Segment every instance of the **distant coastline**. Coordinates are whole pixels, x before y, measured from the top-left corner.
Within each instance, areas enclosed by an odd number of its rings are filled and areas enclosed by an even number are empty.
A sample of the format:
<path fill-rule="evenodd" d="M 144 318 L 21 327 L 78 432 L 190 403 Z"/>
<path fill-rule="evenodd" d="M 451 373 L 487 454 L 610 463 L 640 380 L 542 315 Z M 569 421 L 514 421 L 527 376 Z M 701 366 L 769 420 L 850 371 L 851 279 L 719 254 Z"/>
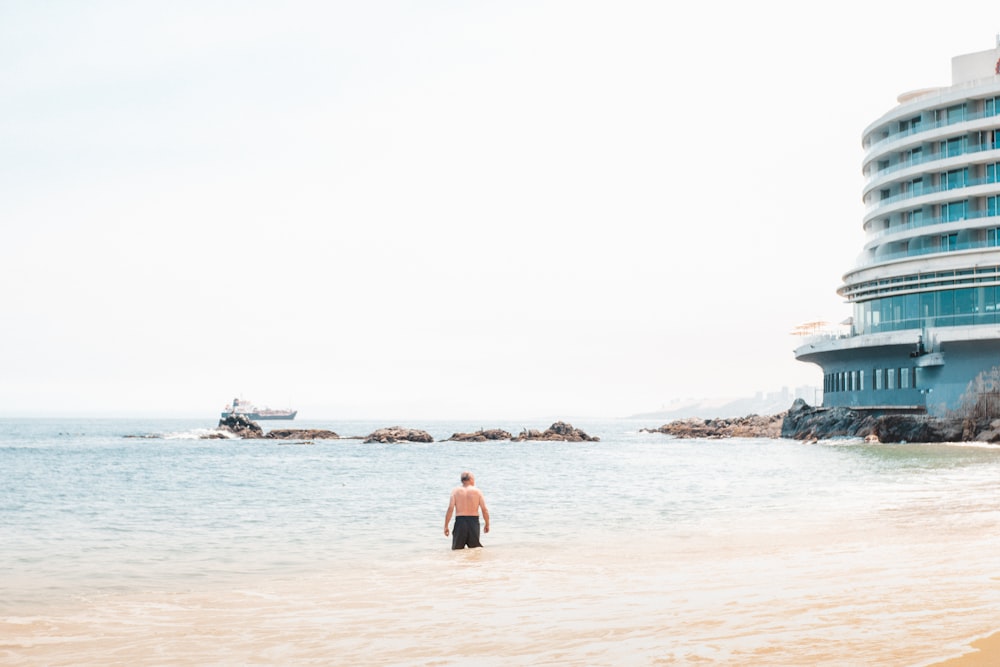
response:
<path fill-rule="evenodd" d="M 818 388 L 803 385 L 793 391 L 786 387 L 777 392 L 769 393 L 758 392 L 754 397 L 715 399 L 694 399 L 686 401 L 677 401 L 658 410 L 630 415 L 627 419 L 642 419 L 671 420 L 691 418 L 735 418 L 750 415 L 773 415 L 785 412 L 796 398 L 801 398 L 809 404 L 816 404 Z"/>

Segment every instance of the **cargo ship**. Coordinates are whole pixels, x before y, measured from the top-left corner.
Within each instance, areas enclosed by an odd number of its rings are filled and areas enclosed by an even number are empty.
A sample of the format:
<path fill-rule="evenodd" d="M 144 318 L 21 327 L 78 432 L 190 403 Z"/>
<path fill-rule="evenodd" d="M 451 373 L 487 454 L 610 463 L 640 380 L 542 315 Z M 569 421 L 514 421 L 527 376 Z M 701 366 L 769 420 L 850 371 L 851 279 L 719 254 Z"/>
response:
<path fill-rule="evenodd" d="M 295 418 L 297 414 L 297 410 L 278 410 L 267 408 L 259 408 L 247 401 L 234 398 L 230 405 L 226 405 L 220 416 L 224 419 L 233 416 L 242 416 L 252 420 L 291 420 Z"/>

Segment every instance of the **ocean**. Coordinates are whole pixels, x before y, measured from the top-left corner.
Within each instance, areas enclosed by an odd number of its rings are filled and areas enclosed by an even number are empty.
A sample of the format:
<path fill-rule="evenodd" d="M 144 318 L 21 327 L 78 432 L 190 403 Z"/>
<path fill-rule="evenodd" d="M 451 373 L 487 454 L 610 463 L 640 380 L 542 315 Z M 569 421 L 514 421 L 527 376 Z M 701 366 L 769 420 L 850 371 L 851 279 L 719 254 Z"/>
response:
<path fill-rule="evenodd" d="M 212 420 L 75 419 L 0 419 L 0 663 L 7 665 L 212 664 L 450 665 L 472 661 L 483 665 L 926 665 L 966 651 L 970 642 L 1000 628 L 1000 446 L 963 444 L 873 445 L 850 439 L 813 444 L 769 439 L 677 440 L 639 429 L 660 424 L 630 420 L 571 421 L 601 442 L 365 444 L 360 440 L 297 442 L 198 439 L 215 424 Z M 484 549 L 453 552 L 442 528 L 449 495 L 463 470 L 473 471 L 493 518 Z M 427 430 L 440 441 L 459 430 L 545 428 L 552 422 L 408 422 L 399 425 Z M 261 423 L 266 428 L 329 428 L 344 436 L 361 435 L 396 422 L 297 421 Z"/>

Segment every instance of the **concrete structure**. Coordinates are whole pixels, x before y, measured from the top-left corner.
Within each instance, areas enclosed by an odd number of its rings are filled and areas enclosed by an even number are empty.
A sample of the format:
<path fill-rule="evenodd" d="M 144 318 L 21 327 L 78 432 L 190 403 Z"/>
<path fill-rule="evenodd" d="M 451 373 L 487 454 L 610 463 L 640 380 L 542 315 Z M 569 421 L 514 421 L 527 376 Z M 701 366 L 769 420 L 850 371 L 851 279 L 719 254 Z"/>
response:
<path fill-rule="evenodd" d="M 794 352 L 799 360 L 819 364 L 824 372 L 824 405 L 898 410 L 941 414 L 959 407 L 975 377 L 1000 365 L 1000 37 L 995 49 L 952 58 L 952 86 L 911 91 L 898 96 L 899 104 L 863 130 L 863 187 L 865 245 L 853 268 L 846 273 L 838 292 L 853 304 L 854 313 L 843 334 L 812 336 Z"/>

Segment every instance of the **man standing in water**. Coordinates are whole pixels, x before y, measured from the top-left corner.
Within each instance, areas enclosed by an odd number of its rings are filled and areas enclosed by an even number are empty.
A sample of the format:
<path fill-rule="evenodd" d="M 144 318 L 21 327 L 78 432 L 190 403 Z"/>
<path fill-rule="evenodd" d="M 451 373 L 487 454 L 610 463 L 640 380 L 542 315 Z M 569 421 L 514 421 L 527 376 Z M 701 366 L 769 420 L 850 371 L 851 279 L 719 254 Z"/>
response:
<path fill-rule="evenodd" d="M 465 471 L 461 473 L 462 485 L 455 488 L 452 492 L 446 515 L 444 529 L 444 535 L 449 536 L 449 523 L 453 514 L 456 515 L 453 533 L 452 550 L 462 549 L 467 546 L 471 548 L 482 547 L 479 539 L 480 535 L 479 510 L 481 509 L 485 523 L 484 530 L 488 534 L 490 530 L 490 517 L 482 492 L 475 487 L 475 479 L 471 472 Z"/>

